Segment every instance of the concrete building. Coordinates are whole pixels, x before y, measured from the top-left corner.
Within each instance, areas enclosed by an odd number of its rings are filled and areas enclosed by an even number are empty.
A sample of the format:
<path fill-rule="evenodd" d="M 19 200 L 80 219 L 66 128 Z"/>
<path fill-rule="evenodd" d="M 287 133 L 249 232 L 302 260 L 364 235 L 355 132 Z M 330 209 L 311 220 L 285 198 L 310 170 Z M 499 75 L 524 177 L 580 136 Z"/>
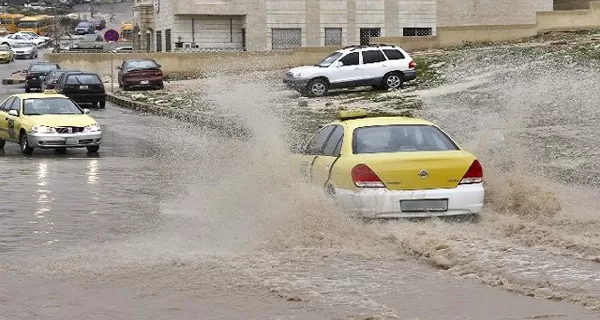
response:
<path fill-rule="evenodd" d="M 141 49 L 161 52 L 179 50 L 246 50 L 251 51 L 292 49 L 296 47 L 339 46 L 362 43 L 368 43 L 371 37 L 384 36 L 423 36 L 436 34 L 436 0 L 136 0 L 134 7 L 134 17 L 140 28 Z"/>
<path fill-rule="evenodd" d="M 553 11 L 554 4 L 554 0 L 437 0 L 437 27 L 473 26 L 482 25 L 505 25 L 536 24 L 536 11 Z"/>

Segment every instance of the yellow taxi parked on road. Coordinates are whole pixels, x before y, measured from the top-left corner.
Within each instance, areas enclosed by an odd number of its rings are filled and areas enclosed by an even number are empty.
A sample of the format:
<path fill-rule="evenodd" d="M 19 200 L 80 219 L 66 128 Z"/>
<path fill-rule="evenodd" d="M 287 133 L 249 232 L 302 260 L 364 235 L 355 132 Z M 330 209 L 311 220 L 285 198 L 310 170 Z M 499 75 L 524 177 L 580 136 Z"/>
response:
<path fill-rule="evenodd" d="M 313 183 L 324 187 L 326 192 L 332 196 L 343 211 L 365 218 L 395 218 L 470 215 L 477 215 L 483 210 L 484 192 L 482 166 L 476 157 L 463 149 L 435 124 L 421 119 L 391 116 L 369 117 L 365 110 L 340 111 L 338 120 L 325 126 L 309 140 L 301 157 L 305 176 Z"/>
<path fill-rule="evenodd" d="M 14 61 L 14 56 L 13 52 L 9 46 L 5 45 L 0 45 L 0 62 L 7 63 Z"/>
<path fill-rule="evenodd" d="M 48 90 L 42 93 L 24 93 L 12 95 L 0 103 L 0 148 L 3 148 L 6 142 L 19 143 L 24 154 L 32 154 L 35 148 L 53 148 L 63 150 L 70 148 L 87 148 L 87 152 L 96 153 L 99 149 L 102 137 L 101 128 L 93 118 L 89 116 L 89 110 L 80 108 L 77 104 L 67 97 L 52 90 Z"/>

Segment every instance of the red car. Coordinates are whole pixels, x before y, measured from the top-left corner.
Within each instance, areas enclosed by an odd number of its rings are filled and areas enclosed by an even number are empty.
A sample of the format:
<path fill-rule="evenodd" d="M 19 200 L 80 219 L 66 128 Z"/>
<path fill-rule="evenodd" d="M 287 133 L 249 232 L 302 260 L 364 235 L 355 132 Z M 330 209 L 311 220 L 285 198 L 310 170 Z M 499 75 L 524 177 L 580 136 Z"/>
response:
<path fill-rule="evenodd" d="M 135 88 L 164 89 L 163 78 L 163 74 L 161 70 L 161 65 L 151 59 L 133 59 L 131 60 L 125 60 L 122 65 L 117 67 L 118 71 L 118 81 L 119 87 L 125 90 Z"/>

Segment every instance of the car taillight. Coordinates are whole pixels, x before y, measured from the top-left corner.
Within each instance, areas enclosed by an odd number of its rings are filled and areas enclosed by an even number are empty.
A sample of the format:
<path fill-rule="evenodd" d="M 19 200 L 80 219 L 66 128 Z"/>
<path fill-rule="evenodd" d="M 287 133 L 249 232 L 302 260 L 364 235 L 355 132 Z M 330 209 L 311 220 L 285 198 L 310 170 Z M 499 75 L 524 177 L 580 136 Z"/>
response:
<path fill-rule="evenodd" d="M 408 67 L 411 69 L 412 69 L 416 68 L 416 64 L 415 62 L 411 60 L 409 63 Z"/>
<path fill-rule="evenodd" d="M 380 179 L 367 165 L 363 164 L 357 164 L 351 171 L 352 179 L 355 185 L 360 188 L 381 188 L 385 187 L 385 186 Z"/>
<path fill-rule="evenodd" d="M 481 165 L 479 161 L 475 159 L 463 177 L 460 182 L 460 184 L 466 184 L 481 183 L 483 180 L 483 170 Z"/>

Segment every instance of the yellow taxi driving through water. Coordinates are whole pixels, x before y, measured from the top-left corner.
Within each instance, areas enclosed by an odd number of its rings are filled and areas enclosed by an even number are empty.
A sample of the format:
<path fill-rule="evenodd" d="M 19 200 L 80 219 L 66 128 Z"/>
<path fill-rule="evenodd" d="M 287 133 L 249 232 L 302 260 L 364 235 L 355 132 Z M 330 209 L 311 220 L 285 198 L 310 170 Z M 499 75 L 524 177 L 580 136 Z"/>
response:
<path fill-rule="evenodd" d="M 309 140 L 301 157 L 305 176 L 313 183 L 324 187 L 326 192 L 333 197 L 342 211 L 364 218 L 395 218 L 470 215 L 476 216 L 482 211 L 484 199 L 483 172 L 480 162 L 474 155 L 464 150 L 435 124 L 421 119 L 393 116 L 369 117 L 365 110 L 340 111 L 338 120 L 323 127 Z"/>
<path fill-rule="evenodd" d="M 25 154 L 32 154 L 34 148 L 53 148 L 57 149 L 76 148 L 87 148 L 87 152 L 96 153 L 99 149 L 102 137 L 101 128 L 93 118 L 88 115 L 89 110 L 80 108 L 77 104 L 67 97 L 52 90 L 48 90 L 42 93 L 25 93 L 12 95 L 0 103 L 0 149 L 8 142 L 20 143 L 21 151 Z"/>

